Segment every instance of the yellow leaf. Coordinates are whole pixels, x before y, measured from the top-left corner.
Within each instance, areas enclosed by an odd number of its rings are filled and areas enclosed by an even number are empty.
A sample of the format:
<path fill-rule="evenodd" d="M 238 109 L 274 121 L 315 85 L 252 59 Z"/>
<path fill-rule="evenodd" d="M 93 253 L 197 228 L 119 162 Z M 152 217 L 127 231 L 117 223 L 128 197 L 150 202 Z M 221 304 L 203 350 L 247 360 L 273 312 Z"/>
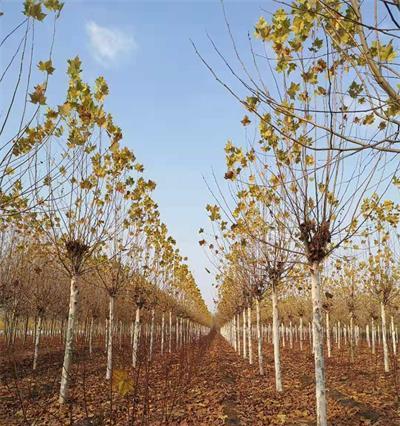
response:
<path fill-rule="evenodd" d="M 115 370 L 113 373 L 112 384 L 113 386 L 121 396 L 125 396 L 126 395 L 133 390 L 134 386 L 133 379 L 129 377 L 128 371 L 124 370 Z"/>

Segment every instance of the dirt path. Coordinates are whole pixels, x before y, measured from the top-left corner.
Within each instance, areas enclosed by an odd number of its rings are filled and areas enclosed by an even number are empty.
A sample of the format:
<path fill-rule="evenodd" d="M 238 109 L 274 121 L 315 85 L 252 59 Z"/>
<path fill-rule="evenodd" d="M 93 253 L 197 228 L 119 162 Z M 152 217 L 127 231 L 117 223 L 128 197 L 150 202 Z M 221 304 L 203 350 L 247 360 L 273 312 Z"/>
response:
<path fill-rule="evenodd" d="M 240 368 L 237 362 L 238 358 L 227 343 L 220 335 L 217 334 L 212 337 L 209 345 L 206 349 L 201 358 L 201 362 L 193 371 L 193 376 L 187 390 L 178 403 L 179 407 L 179 412 L 171 417 L 171 424 L 188 425 L 231 425 L 233 426 L 242 424 L 236 409 L 238 406 L 240 396 L 236 387 L 237 378 L 240 377 Z"/>

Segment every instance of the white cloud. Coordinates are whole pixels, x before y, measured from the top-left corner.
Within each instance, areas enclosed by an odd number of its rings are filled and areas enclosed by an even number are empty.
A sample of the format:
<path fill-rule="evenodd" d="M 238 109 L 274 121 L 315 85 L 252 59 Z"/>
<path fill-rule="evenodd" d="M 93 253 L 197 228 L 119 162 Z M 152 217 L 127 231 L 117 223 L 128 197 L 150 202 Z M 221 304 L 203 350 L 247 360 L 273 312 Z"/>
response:
<path fill-rule="evenodd" d="M 86 30 L 89 37 L 90 48 L 93 56 L 98 62 L 105 66 L 108 66 L 117 63 L 122 58 L 137 49 L 137 45 L 133 37 L 129 34 L 120 30 L 101 26 L 92 21 L 91 21 L 86 24 Z"/>

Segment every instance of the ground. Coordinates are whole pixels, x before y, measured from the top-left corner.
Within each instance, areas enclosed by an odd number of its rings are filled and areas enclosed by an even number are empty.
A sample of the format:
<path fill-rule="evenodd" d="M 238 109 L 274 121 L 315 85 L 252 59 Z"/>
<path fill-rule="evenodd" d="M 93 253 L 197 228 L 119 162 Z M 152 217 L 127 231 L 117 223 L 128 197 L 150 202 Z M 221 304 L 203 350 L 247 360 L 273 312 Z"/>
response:
<path fill-rule="evenodd" d="M 143 362 L 135 369 L 129 368 L 130 360 L 129 341 L 115 349 L 115 379 L 113 384 L 105 381 L 105 356 L 98 341 L 96 355 L 90 357 L 82 342 L 77 346 L 78 353 L 75 357 L 71 403 L 60 407 L 57 400 L 62 352 L 59 342 L 48 342 L 41 351 L 38 371 L 31 372 L 31 353 L 21 345 L 12 351 L 3 349 L 1 368 L 2 383 L 0 390 L 0 425 L 71 425 L 82 426 L 110 424 L 121 425 L 284 425 L 315 425 L 313 370 L 313 357 L 307 345 L 302 352 L 295 341 L 294 348 L 282 348 L 283 393 L 278 394 L 275 390 L 272 346 L 265 343 L 265 377 L 258 376 L 257 357 L 255 351 L 253 366 L 238 356 L 221 335 L 214 332 L 195 345 L 188 345 L 183 349 L 172 354 L 157 354 L 151 363 Z M 327 385 L 330 425 L 376 425 L 389 426 L 400 425 L 399 394 L 399 373 L 383 374 L 380 351 L 373 357 L 367 346 L 359 346 L 354 363 L 350 363 L 348 350 L 333 351 L 333 356 L 327 362 Z"/>

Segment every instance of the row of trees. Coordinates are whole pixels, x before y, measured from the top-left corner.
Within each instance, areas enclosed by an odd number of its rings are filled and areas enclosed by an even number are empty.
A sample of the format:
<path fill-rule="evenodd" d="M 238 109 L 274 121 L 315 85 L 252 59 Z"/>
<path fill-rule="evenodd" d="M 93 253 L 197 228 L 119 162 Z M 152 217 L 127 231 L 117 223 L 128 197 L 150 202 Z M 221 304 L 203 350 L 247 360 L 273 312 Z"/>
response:
<path fill-rule="evenodd" d="M 157 205 L 151 196 L 156 184 L 143 176 L 144 168 L 137 160 L 132 150 L 122 144 L 123 134 L 111 114 L 106 111 L 105 102 L 109 89 L 103 77 L 98 77 L 92 85 L 83 79 L 81 62 L 78 57 L 68 60 L 67 75 L 68 80 L 65 98 L 58 105 L 51 105 L 47 98 L 48 86 L 55 69 L 51 59 L 54 37 L 49 48 L 49 57 L 38 62 L 37 69 L 43 80 L 31 90 L 35 61 L 35 30 L 49 18 L 48 13 L 54 14 L 54 28 L 64 5 L 56 0 L 25 0 L 24 5 L 24 19 L 3 38 L 2 45 L 17 43 L 2 76 L 5 94 L 11 89 L 8 108 L 1 127 L 0 206 L 1 305 L 8 344 L 14 342 L 19 323 L 24 319 L 27 329 L 31 318 L 35 319 L 35 344 L 33 367 L 36 368 L 42 327 L 46 318 L 56 321 L 58 333 L 64 335 L 65 347 L 60 390 L 60 404 L 68 400 L 73 350 L 77 326 L 88 319 L 89 341 L 93 332 L 94 321 L 106 318 L 107 378 L 112 376 L 114 332 L 116 328 L 115 319 L 124 320 L 121 330 L 135 317 L 132 334 L 132 358 L 135 365 L 142 307 L 151 311 L 150 349 L 152 344 L 156 308 L 169 313 L 169 336 L 172 337 L 172 311 L 181 318 L 176 323 L 176 337 L 182 336 L 183 327 L 197 333 L 203 329 L 192 324 L 209 324 L 210 317 L 192 275 L 160 216 Z M 116 312 L 116 308 L 124 309 L 125 313 Z"/>
<path fill-rule="evenodd" d="M 214 195 L 218 203 L 206 206 L 214 229 L 199 242 L 209 247 L 215 262 L 220 289 L 218 315 L 221 326 L 237 327 L 243 314 L 242 323 L 250 322 L 249 308 L 255 304 L 261 374 L 262 368 L 260 305 L 268 293 L 271 300 L 277 391 L 281 390 L 279 347 L 279 299 L 297 298 L 300 292 L 309 289 L 312 303 L 312 330 L 315 371 L 317 425 L 327 425 L 327 402 L 325 386 L 324 328 L 329 329 L 329 307 L 343 292 L 349 313 L 338 318 L 343 323 L 349 319 L 350 335 L 354 336 L 356 299 L 375 295 L 374 315 L 380 310 L 385 370 L 389 370 L 387 310 L 398 324 L 399 283 L 398 246 L 399 205 L 390 199 L 398 195 L 398 124 L 399 104 L 397 63 L 399 26 L 393 14 L 397 4 L 383 1 L 367 2 L 352 1 L 296 0 L 276 10 L 269 21 L 261 17 L 255 27 L 256 44 L 252 40 L 248 59 L 239 52 L 228 21 L 227 26 L 232 42 L 238 65 L 228 62 L 215 44 L 216 52 L 228 68 L 232 81 L 223 77 L 201 57 L 204 63 L 217 79 L 247 110 L 242 122 L 246 130 L 246 144 L 240 147 L 229 141 L 225 147 L 227 169 L 224 179 L 231 181 L 227 197 L 220 186 Z M 258 128 L 251 133 L 252 123 Z"/>

